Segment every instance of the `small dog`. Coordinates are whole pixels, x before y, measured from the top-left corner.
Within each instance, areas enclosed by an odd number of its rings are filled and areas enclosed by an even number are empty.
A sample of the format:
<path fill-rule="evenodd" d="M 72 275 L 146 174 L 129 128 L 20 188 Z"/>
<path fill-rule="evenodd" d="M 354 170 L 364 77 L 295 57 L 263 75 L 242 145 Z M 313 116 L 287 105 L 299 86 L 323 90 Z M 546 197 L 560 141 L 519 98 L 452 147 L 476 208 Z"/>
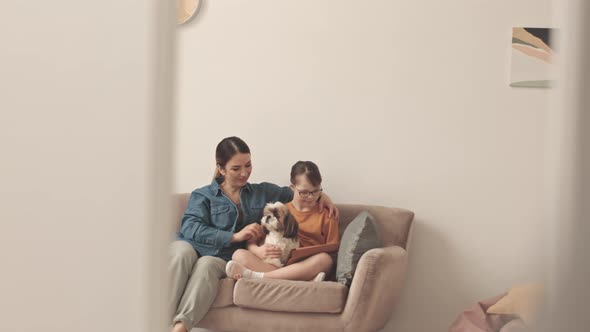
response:
<path fill-rule="evenodd" d="M 264 259 L 265 262 L 281 268 L 288 261 L 291 251 L 299 247 L 299 242 L 297 237 L 298 233 L 298 223 L 290 214 L 287 206 L 279 202 L 269 203 L 265 206 L 263 216 L 261 220 L 261 224 L 265 233 L 267 234 L 264 243 L 267 244 L 274 245 L 282 249 L 282 255 L 280 259 L 276 258 L 268 258 Z"/>

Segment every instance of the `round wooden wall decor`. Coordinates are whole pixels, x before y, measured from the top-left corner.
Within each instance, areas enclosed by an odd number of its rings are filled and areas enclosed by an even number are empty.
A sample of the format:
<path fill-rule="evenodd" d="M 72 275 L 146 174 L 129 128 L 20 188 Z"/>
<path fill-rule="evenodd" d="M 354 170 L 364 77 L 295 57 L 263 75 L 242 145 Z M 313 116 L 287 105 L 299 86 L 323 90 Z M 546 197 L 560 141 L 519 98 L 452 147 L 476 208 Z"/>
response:
<path fill-rule="evenodd" d="M 177 0 L 177 24 L 183 24 L 191 20 L 196 15 L 199 10 L 200 6 L 202 0 Z"/>

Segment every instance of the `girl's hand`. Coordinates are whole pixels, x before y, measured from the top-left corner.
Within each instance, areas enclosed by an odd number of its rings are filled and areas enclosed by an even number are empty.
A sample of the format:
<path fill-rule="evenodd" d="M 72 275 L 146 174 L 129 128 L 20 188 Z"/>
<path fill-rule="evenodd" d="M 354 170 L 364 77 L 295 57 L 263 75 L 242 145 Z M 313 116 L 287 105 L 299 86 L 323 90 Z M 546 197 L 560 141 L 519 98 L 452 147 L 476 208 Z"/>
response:
<path fill-rule="evenodd" d="M 257 248 L 255 253 L 258 257 L 262 259 L 271 258 L 280 258 L 282 255 L 282 250 L 278 247 L 274 245 L 266 244 L 265 244 Z"/>
<path fill-rule="evenodd" d="M 239 232 L 232 235 L 231 243 L 240 242 L 251 240 L 255 241 L 263 236 L 264 234 L 259 224 L 253 223 L 255 224 L 250 224 L 245 227 Z"/>
<path fill-rule="evenodd" d="M 335 206 L 331 200 L 328 195 L 322 193 L 318 202 L 318 205 L 321 212 L 326 207 L 329 211 L 329 217 L 331 218 L 338 219 L 339 215 L 339 211 L 337 207 Z"/>

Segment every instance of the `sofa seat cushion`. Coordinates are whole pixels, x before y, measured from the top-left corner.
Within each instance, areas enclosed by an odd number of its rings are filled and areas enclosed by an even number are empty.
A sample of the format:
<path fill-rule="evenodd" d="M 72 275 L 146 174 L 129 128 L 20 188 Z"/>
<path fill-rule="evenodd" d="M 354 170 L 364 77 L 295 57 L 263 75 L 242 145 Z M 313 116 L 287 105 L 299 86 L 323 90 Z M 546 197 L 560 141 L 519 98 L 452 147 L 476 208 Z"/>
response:
<path fill-rule="evenodd" d="M 233 301 L 235 305 L 242 307 L 272 311 L 310 313 L 339 313 L 343 310 L 348 292 L 348 288 L 340 283 L 332 282 L 293 281 L 287 280 L 264 279 L 241 279 L 236 282 L 233 295 Z"/>
<path fill-rule="evenodd" d="M 234 279 L 230 278 L 224 278 L 219 281 L 218 291 L 216 298 L 212 304 L 212 308 L 217 308 L 231 306 L 233 305 L 233 292 L 235 283 L 236 283 Z"/>

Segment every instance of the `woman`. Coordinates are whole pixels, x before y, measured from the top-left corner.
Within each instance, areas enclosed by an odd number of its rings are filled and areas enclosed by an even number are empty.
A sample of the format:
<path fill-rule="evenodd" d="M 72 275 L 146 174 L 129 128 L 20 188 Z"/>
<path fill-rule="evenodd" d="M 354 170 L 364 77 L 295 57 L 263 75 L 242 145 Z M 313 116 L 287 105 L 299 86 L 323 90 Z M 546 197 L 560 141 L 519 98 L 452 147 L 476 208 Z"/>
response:
<path fill-rule="evenodd" d="M 294 195 L 289 187 L 282 187 L 269 183 L 251 184 L 247 182 L 252 170 L 249 146 L 238 137 L 229 137 L 222 140 L 216 147 L 216 170 L 214 178 L 210 185 L 200 188 L 192 192 L 183 218 L 177 240 L 171 244 L 171 259 L 170 266 L 172 289 L 170 308 L 174 314 L 173 323 L 173 332 L 188 332 L 205 316 L 217 295 L 219 279 L 225 277 L 225 266 L 237 249 L 244 247 L 245 241 L 261 238 L 263 233 L 260 225 L 256 223 L 262 216 L 262 211 L 266 203 L 274 201 L 290 202 Z M 338 211 L 327 196 L 323 195 L 319 203 L 321 208 L 325 205 L 337 217 Z"/>

